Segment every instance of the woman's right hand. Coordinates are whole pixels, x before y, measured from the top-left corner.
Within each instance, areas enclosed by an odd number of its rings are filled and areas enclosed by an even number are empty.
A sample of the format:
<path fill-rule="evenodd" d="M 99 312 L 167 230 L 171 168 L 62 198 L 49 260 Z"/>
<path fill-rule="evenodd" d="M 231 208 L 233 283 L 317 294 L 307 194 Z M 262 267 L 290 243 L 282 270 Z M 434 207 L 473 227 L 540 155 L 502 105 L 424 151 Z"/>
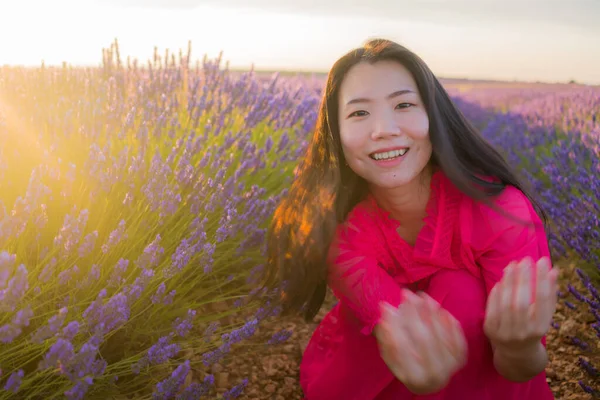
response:
<path fill-rule="evenodd" d="M 408 290 L 403 290 L 403 303 L 396 309 L 385 302 L 382 306 L 382 314 L 380 322 L 377 326 L 375 332 L 382 358 L 395 376 L 414 394 L 428 394 L 437 392 L 445 387 L 455 372 L 465 365 L 467 358 L 467 343 L 460 323 L 447 311 L 428 295 L 424 293 L 417 295 Z"/>

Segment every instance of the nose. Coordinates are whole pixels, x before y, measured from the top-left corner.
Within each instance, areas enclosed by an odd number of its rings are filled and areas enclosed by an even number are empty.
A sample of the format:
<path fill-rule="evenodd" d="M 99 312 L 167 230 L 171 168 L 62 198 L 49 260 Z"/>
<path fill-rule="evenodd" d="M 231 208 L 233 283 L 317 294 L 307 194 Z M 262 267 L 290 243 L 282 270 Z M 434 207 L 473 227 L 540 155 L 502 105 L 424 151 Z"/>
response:
<path fill-rule="evenodd" d="M 372 132 L 372 139 L 376 140 L 400 135 L 401 131 L 393 112 L 385 111 L 381 111 L 373 120 L 374 122 Z"/>

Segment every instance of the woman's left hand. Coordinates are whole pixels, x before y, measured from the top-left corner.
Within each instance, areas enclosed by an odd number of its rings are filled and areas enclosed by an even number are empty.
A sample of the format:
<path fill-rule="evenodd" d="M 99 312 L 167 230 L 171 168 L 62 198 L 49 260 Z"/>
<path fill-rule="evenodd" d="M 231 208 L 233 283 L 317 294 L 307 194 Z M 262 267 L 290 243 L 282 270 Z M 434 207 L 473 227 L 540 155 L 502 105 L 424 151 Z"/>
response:
<path fill-rule="evenodd" d="M 512 352 L 529 350 L 539 345 L 542 338 L 549 330 L 557 301 L 557 280 L 558 272 L 556 268 L 552 268 L 550 260 L 546 257 L 542 257 L 534 266 L 532 258 L 526 258 L 519 262 L 512 262 L 505 268 L 503 278 L 492 289 L 488 298 L 484 326 L 485 333 L 495 348 L 502 348 Z M 532 288 L 532 282 L 535 278 L 535 286 Z"/>

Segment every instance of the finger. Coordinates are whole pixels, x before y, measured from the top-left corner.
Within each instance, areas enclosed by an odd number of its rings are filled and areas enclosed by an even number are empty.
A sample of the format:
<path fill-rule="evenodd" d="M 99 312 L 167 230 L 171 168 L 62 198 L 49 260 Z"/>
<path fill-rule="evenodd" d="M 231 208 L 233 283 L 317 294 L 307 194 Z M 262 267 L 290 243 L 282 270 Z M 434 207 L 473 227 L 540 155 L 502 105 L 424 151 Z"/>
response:
<path fill-rule="evenodd" d="M 453 342 L 450 334 L 449 327 L 445 323 L 444 315 L 450 316 L 451 314 L 440 305 L 436 300 L 425 294 L 423 297 L 427 304 L 429 316 L 429 325 L 432 337 L 436 346 L 440 350 L 453 347 Z M 449 321 L 449 317 L 445 319 Z"/>
<path fill-rule="evenodd" d="M 528 310 L 529 312 L 531 301 L 531 277 L 535 270 L 531 265 L 531 261 L 529 259 L 525 259 L 518 267 L 518 269 L 515 274 L 516 279 L 515 280 L 514 293 L 515 297 L 514 302 L 513 319 L 513 324 L 512 329 L 515 334 L 523 340 L 528 333 L 528 328 L 532 322 Z"/>
<path fill-rule="evenodd" d="M 486 311 L 485 313 L 484 330 L 487 336 L 491 337 L 496 335 L 499 329 L 499 322 L 498 318 L 499 306 L 499 297 L 498 293 L 499 289 L 499 283 L 492 287 L 487 299 Z"/>
<path fill-rule="evenodd" d="M 399 308 L 396 316 L 398 323 L 394 328 L 392 333 L 393 339 L 393 354 L 386 354 L 384 359 L 388 360 L 388 365 L 396 377 L 403 382 L 412 382 L 425 374 L 419 350 L 418 349 L 419 344 L 414 342 L 414 336 L 410 333 L 410 328 L 418 317 L 414 302 L 414 294 L 408 292 L 403 303 Z"/>
<path fill-rule="evenodd" d="M 454 326 L 451 321 L 452 317 L 448 311 L 439 306 L 439 304 L 432 299 L 429 300 L 432 317 L 432 331 L 434 339 L 434 344 L 432 348 L 436 358 L 432 361 L 438 365 L 433 365 L 434 371 L 437 366 L 437 378 L 443 380 L 447 379 L 452 372 L 455 371 L 458 365 L 462 364 L 464 354 L 459 343 L 457 343 L 453 333 Z"/>
<path fill-rule="evenodd" d="M 390 304 L 386 302 L 382 302 L 380 305 L 380 311 L 381 315 L 380 319 L 378 323 L 378 335 L 376 336 L 379 341 L 386 344 L 391 342 L 391 332 L 394 330 L 390 327 L 393 323 L 397 323 L 394 315 L 398 312 Z"/>
<path fill-rule="evenodd" d="M 440 366 L 445 366 L 448 352 L 451 344 L 447 337 L 449 332 L 445 332 L 440 321 L 440 317 L 442 310 L 437 302 L 427 295 L 422 295 L 425 317 L 423 318 L 429 333 L 430 341 L 424 350 L 424 361 L 425 365 L 428 370 L 440 372 Z"/>
<path fill-rule="evenodd" d="M 417 324 L 417 328 L 420 319 L 419 314 L 416 308 L 418 304 L 416 295 L 409 290 L 403 290 L 404 299 L 398 310 L 398 318 L 399 330 L 402 331 L 405 338 L 411 345 L 404 351 L 410 352 L 412 358 L 420 362 L 419 337 L 413 333 L 413 329 Z"/>
<path fill-rule="evenodd" d="M 397 309 L 387 302 L 383 301 L 381 302 L 380 303 L 380 307 L 381 319 L 387 321 L 392 321 L 394 317 L 395 317 L 397 313 Z"/>
<path fill-rule="evenodd" d="M 397 340 L 396 335 L 402 333 L 403 327 L 402 322 L 403 318 L 401 310 L 395 308 L 390 305 L 384 305 L 382 311 L 382 317 L 379 324 L 379 334 L 381 342 L 382 342 L 395 353 L 397 350 Z"/>
<path fill-rule="evenodd" d="M 555 311 L 558 298 L 558 280 L 560 271 L 557 266 L 552 266 L 550 260 L 547 261 L 551 266 L 548 274 L 551 285 L 550 295 L 553 306 L 553 315 Z"/>
<path fill-rule="evenodd" d="M 558 266 L 556 265 L 552 265 L 551 261 L 549 258 L 545 257 L 546 259 L 546 261 L 549 265 L 549 274 L 554 282 L 556 283 L 558 279 L 560 272 L 560 270 Z"/>
<path fill-rule="evenodd" d="M 408 382 L 410 378 L 411 368 L 420 368 L 417 364 L 410 353 L 405 350 L 411 345 L 403 332 L 396 331 L 393 336 L 394 337 L 393 342 L 389 342 L 380 346 L 379 351 L 382 359 L 396 378 L 403 382 Z"/>
<path fill-rule="evenodd" d="M 461 323 L 449 312 L 445 312 L 442 317 L 451 342 L 451 351 L 457 365 L 464 365 L 467 356 L 468 346 Z"/>
<path fill-rule="evenodd" d="M 550 275 L 550 261 L 546 258 L 538 260 L 537 267 L 538 279 L 536 284 L 535 305 L 534 321 L 535 325 L 535 330 L 538 335 L 543 336 L 549 328 L 554 311 L 555 304 L 554 304 L 552 292 L 555 293 L 552 275 Z"/>
<path fill-rule="evenodd" d="M 412 293 L 408 293 L 407 296 L 408 301 L 404 310 L 405 314 L 404 323 L 405 330 L 413 346 L 411 350 L 415 353 L 414 356 L 418 359 L 420 363 L 424 363 L 424 355 L 427 350 L 428 344 L 430 341 L 430 334 L 424 323 L 422 315 L 427 311 L 423 309 L 423 300 Z"/>
<path fill-rule="evenodd" d="M 430 382 L 443 382 L 447 381 L 452 373 L 456 368 L 458 355 L 453 354 L 453 348 L 452 343 L 449 339 L 450 332 L 444 329 L 440 320 L 442 315 L 447 312 L 432 298 L 426 294 L 421 295 L 422 302 L 421 304 L 422 320 L 429 334 L 429 340 L 423 351 L 425 377 Z"/>
<path fill-rule="evenodd" d="M 550 299 L 549 301 L 552 306 L 551 309 L 551 317 L 550 324 L 555 314 L 558 300 L 558 296 L 559 284 L 558 285 L 559 272 L 558 268 L 552 265 L 549 259 L 548 261 L 551 266 L 548 275 L 550 282 L 550 291 L 549 295 Z"/>
<path fill-rule="evenodd" d="M 379 351 L 382 358 L 388 367 L 395 370 L 395 374 L 402 375 L 404 370 L 402 362 L 408 360 L 401 356 L 403 336 L 402 328 L 398 322 L 399 312 L 387 303 L 382 303 L 380 306 L 382 315 L 378 327 L 378 335 L 377 335 Z"/>
<path fill-rule="evenodd" d="M 419 298 L 419 308 L 420 316 L 423 322 L 426 326 L 430 328 L 432 327 L 433 319 L 434 314 L 433 313 L 439 305 L 439 304 L 425 292 L 420 292 L 415 295 Z"/>
<path fill-rule="evenodd" d="M 504 277 L 500 283 L 498 290 L 499 290 L 499 309 L 498 318 L 499 322 L 498 331 L 498 336 L 505 337 L 511 334 L 513 323 L 513 313 L 512 306 L 513 288 L 515 285 L 515 271 L 517 264 L 512 261 L 505 269 Z"/>

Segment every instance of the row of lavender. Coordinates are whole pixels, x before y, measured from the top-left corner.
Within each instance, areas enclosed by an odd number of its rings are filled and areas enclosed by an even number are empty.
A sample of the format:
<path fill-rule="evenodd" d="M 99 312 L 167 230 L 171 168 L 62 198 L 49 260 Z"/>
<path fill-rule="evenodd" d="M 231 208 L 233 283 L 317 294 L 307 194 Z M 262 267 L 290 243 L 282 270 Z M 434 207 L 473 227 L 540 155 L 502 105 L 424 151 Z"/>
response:
<path fill-rule="evenodd" d="M 582 389 L 595 396 L 600 396 L 600 374 L 597 368 L 600 362 L 599 342 L 600 334 L 600 115 L 600 88 L 561 85 L 527 90 L 519 88 L 495 90 L 473 90 L 458 96 L 458 101 L 467 100 L 461 107 L 472 121 L 480 125 L 485 136 L 503 150 L 513 165 L 517 165 L 535 189 L 550 220 L 549 236 L 553 254 L 557 257 L 567 257 L 581 264 L 575 269 L 582 285 L 587 293 L 580 293 L 572 283 L 568 284 L 569 294 L 559 293 L 562 302 L 570 309 L 579 309 L 589 315 L 590 331 L 583 337 L 572 335 L 572 342 L 584 352 L 585 357 L 579 357 L 579 364 L 586 374 L 586 380 L 578 382 Z M 490 111 L 483 113 L 480 107 L 486 107 Z"/>
<path fill-rule="evenodd" d="M 0 371 L 0 398 L 52 399 L 111 398 L 116 394 L 159 399 L 173 398 L 190 399 L 217 393 L 210 367 L 225 357 L 232 346 L 253 335 L 262 320 L 271 313 L 243 297 L 263 259 L 266 223 L 291 175 L 297 158 L 315 121 L 318 97 L 304 86 L 275 79 L 263 84 L 250 73 L 234 75 L 221 68 L 220 59 L 189 65 L 189 54 L 157 56 L 142 68 L 135 63 L 121 63 L 116 44 L 105 50 L 103 67 L 94 69 L 48 68 L 5 68 L 0 71 Z M 247 382 L 239 378 L 222 396 L 233 399 Z M 285 332 L 275 335 L 274 341 L 285 339 Z"/>

